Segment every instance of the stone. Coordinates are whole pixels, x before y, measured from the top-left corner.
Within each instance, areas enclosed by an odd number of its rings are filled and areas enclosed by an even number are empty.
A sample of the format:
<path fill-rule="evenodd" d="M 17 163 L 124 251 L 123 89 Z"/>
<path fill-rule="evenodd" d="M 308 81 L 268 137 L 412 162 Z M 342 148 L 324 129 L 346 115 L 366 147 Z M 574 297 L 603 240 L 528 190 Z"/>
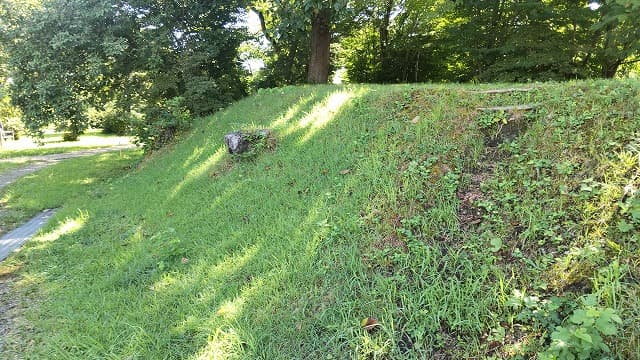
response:
<path fill-rule="evenodd" d="M 236 131 L 237 132 L 232 132 L 224 136 L 224 141 L 228 148 L 229 154 L 240 154 L 248 150 L 250 144 L 245 138 L 242 132 Z"/>
<path fill-rule="evenodd" d="M 254 146 L 262 144 L 264 146 L 272 146 L 269 144 L 271 137 L 271 131 L 268 129 L 261 129 L 252 132 L 242 131 L 236 131 L 229 133 L 224 136 L 224 141 L 228 148 L 229 153 L 234 155 L 241 154 L 249 150 Z"/>

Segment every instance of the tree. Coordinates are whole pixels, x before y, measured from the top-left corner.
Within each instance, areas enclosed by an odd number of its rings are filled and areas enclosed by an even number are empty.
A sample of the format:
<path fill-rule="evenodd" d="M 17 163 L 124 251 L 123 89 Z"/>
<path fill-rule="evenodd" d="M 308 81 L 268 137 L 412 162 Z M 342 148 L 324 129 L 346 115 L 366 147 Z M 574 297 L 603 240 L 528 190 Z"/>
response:
<path fill-rule="evenodd" d="M 596 24 L 592 26 L 592 30 L 600 41 L 593 43 L 597 46 L 593 51 L 600 70 L 600 76 L 607 78 L 614 77 L 622 65 L 639 62 L 640 46 L 640 6 L 640 0 L 609 0 L 599 2 L 599 6 L 598 11 L 600 15 L 600 21 Z"/>
<path fill-rule="evenodd" d="M 350 11 L 348 0 L 306 0 L 302 1 L 288 0 L 262 0 L 254 2 L 252 8 L 259 16 L 264 36 L 269 41 L 273 48 L 273 57 L 265 62 L 273 74 L 289 83 L 301 82 L 301 68 L 306 68 L 306 81 L 310 83 L 326 83 L 329 77 L 330 69 L 330 47 L 335 38 L 339 34 L 338 30 L 345 27 Z M 281 74 L 278 70 L 273 68 L 273 64 L 279 64 L 286 74 Z M 306 50 L 298 50 L 306 45 Z"/>
<path fill-rule="evenodd" d="M 207 114 L 244 95 L 241 72 L 237 59 L 237 48 L 244 38 L 244 30 L 236 26 L 238 15 L 245 4 L 242 0 L 221 0 L 213 2 L 204 0 L 167 1 L 135 0 L 114 2 L 110 0 L 44 0 L 42 6 L 13 16 L 13 28 L 8 32 L 10 61 L 14 79 L 13 100 L 23 111 L 25 121 L 32 132 L 36 133 L 49 124 L 55 124 L 69 133 L 69 138 L 75 137 L 88 126 L 86 112 L 89 107 L 99 107 L 108 102 L 114 102 L 125 117 L 133 108 L 146 114 L 139 129 L 148 129 L 154 126 L 167 129 L 167 134 L 174 134 L 176 129 L 169 119 L 173 113 L 184 114 L 186 110 L 195 115 Z M 147 137 L 141 141 L 146 144 L 156 138 Z"/>
<path fill-rule="evenodd" d="M 117 60 L 122 57 L 127 46 L 126 39 L 117 36 L 117 9 L 113 7 L 109 1 L 59 0 L 46 0 L 41 6 L 13 14 L 13 25 L 8 34 L 8 48 L 13 79 L 12 92 L 12 101 L 22 109 L 23 119 L 30 132 L 36 134 L 49 124 L 54 124 L 67 132 L 66 139 L 73 140 L 88 126 L 85 111 L 89 104 L 96 103 L 110 83 L 108 71 Z"/>
<path fill-rule="evenodd" d="M 450 79 L 447 71 L 448 51 L 444 36 L 442 22 L 452 5 L 451 1 L 431 0 L 389 0 L 379 1 L 361 0 L 355 6 L 359 27 L 342 41 L 340 57 L 348 72 L 348 77 L 351 81 L 370 82 L 405 82 Z"/>

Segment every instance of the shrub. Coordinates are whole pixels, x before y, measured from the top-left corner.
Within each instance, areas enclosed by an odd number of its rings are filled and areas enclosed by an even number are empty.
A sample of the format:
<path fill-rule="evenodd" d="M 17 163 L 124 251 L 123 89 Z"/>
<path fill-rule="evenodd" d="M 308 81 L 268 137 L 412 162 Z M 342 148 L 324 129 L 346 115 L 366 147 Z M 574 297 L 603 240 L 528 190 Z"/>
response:
<path fill-rule="evenodd" d="M 95 128 L 101 128 L 105 134 L 127 135 L 132 133 L 132 126 L 133 120 L 131 114 L 115 107 L 111 102 L 105 106 L 104 110 L 90 109 L 87 114 L 91 126 Z"/>
<path fill-rule="evenodd" d="M 183 106 L 184 100 L 182 97 L 176 97 L 150 106 L 146 109 L 144 118 L 136 123 L 134 129 L 135 143 L 142 146 L 145 152 L 148 153 L 158 149 L 169 143 L 173 139 L 180 133 L 190 128 L 191 124 L 191 119 L 189 111 Z"/>
<path fill-rule="evenodd" d="M 22 122 L 19 117 L 10 117 L 5 119 L 4 119 L 2 123 L 3 125 L 5 130 L 12 130 L 14 133 L 14 139 L 17 140 L 19 139 L 21 135 L 25 132 L 24 124 Z"/>
<path fill-rule="evenodd" d="M 615 309 L 599 307 L 593 297 L 587 297 L 584 303 L 584 307 L 575 310 L 569 318 L 567 323 L 562 326 L 557 326 L 551 335 L 551 343 L 548 349 L 544 352 L 540 354 L 540 359 L 551 360 L 557 360 L 592 359 L 597 358 L 601 359 L 611 352 L 610 348 L 606 345 L 603 336 L 612 336 L 617 334 L 618 327 L 622 322 L 621 318 L 616 314 Z"/>

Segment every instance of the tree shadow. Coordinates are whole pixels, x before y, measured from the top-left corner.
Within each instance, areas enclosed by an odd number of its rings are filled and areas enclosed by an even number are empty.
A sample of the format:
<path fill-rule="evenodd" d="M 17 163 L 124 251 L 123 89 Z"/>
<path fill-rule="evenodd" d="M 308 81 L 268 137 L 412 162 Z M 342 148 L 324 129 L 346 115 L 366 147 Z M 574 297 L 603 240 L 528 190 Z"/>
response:
<path fill-rule="evenodd" d="M 345 115 L 355 102 L 367 96 L 366 88 L 340 88 L 327 86 L 282 90 L 277 103 L 264 104 L 270 97 L 256 97 L 243 100 L 236 109 L 217 115 L 204 126 L 200 126 L 173 149 L 146 162 L 139 172 L 119 181 L 116 186 L 138 190 L 109 193 L 93 204 L 75 203 L 85 214 L 81 223 L 66 232 L 70 220 L 51 225 L 50 230 L 20 253 L 15 261 L 24 263 L 18 284 L 24 292 L 35 291 L 46 296 L 47 301 L 28 311 L 39 329 L 34 335 L 34 356 L 49 354 L 89 357 L 135 356 L 145 358 L 214 357 L 218 354 L 235 352 L 247 354 L 276 353 L 278 345 L 289 348 L 304 347 L 301 343 L 285 343 L 299 336 L 312 336 L 319 330 L 305 321 L 317 299 L 304 300 L 305 294 L 318 296 L 315 282 L 321 281 L 314 269 L 322 241 L 335 229 L 336 208 L 341 202 L 336 197 L 348 183 L 358 181 L 339 172 L 354 165 L 359 145 L 349 141 L 354 137 L 349 133 L 367 126 L 366 122 Z M 236 161 L 222 176 L 211 176 L 214 169 L 229 158 L 221 144 L 223 134 L 238 127 L 258 127 L 273 128 L 278 140 L 278 149 L 245 161 Z M 279 316 L 290 325 L 294 334 L 269 334 L 267 327 Z M 231 119 L 244 113 L 247 119 L 235 122 Z M 65 210 L 57 219 L 70 216 Z M 253 325 L 256 332 L 247 331 Z"/>

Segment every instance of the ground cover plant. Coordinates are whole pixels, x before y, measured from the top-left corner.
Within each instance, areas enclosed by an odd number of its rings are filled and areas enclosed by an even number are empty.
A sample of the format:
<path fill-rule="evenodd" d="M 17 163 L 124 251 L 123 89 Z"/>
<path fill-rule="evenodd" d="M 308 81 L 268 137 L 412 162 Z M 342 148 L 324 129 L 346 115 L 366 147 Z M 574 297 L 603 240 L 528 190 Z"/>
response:
<path fill-rule="evenodd" d="M 288 87 L 262 91 L 211 117 L 194 121 L 193 129 L 180 141 L 149 156 L 133 170 L 66 201 L 46 230 L 0 266 L 0 274 L 12 278 L 11 293 L 21 302 L 11 313 L 11 327 L 0 354 L 4 358 L 153 358 L 340 359 L 539 358 L 550 359 L 639 358 L 638 241 L 640 156 L 640 83 L 632 80 L 533 84 L 516 88 L 506 84 L 475 86 L 440 85 Z M 229 155 L 221 142 L 224 134 L 236 129 L 271 129 L 276 143 L 243 158 Z"/>

